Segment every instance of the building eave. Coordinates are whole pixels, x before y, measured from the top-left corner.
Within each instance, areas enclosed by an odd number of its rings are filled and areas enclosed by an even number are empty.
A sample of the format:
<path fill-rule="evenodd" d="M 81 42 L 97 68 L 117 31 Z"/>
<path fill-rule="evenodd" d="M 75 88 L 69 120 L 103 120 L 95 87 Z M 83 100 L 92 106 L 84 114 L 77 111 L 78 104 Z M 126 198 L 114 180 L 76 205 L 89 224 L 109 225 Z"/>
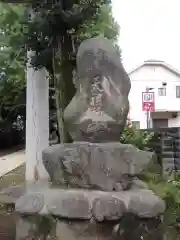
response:
<path fill-rule="evenodd" d="M 130 75 L 134 72 L 141 68 L 141 67 L 146 66 L 161 66 L 167 69 L 177 75 L 180 76 L 180 71 L 175 68 L 169 64 L 167 64 L 167 63 L 163 61 L 153 60 L 147 60 L 149 61 L 145 61 L 139 65 L 134 68 L 130 71 L 127 73 Z"/>

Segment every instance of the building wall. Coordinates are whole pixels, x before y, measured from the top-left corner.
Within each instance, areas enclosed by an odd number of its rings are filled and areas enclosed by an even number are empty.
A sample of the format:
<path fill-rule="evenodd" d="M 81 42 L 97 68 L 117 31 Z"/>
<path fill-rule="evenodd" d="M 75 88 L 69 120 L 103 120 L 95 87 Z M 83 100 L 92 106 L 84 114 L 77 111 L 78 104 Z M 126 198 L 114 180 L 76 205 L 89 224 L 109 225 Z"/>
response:
<path fill-rule="evenodd" d="M 174 73 L 167 69 L 161 66 L 146 66 L 146 65 L 133 72 L 129 75 L 131 80 L 131 88 L 129 96 L 130 106 L 130 119 L 133 121 L 140 121 L 140 128 L 146 128 L 146 112 L 142 112 L 142 92 L 146 91 L 146 87 L 153 88 L 155 95 L 155 111 L 180 111 L 180 98 L 176 98 L 176 86 L 180 86 L 180 77 Z M 168 127 L 180 127 L 180 116 L 177 118 L 173 118 L 168 121 Z M 161 88 L 163 82 L 167 82 L 166 89 L 166 96 L 158 96 L 158 88 Z"/>
<path fill-rule="evenodd" d="M 180 127 L 180 116 L 176 117 L 178 118 L 173 118 L 168 120 L 168 127 Z"/>

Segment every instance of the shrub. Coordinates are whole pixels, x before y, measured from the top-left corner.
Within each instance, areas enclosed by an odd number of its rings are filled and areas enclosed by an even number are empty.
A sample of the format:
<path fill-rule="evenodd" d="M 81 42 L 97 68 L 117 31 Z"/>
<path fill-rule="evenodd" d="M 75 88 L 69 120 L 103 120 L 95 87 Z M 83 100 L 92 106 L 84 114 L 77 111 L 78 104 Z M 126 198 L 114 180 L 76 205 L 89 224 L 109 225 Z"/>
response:
<path fill-rule="evenodd" d="M 126 144 L 131 144 L 135 146 L 141 150 L 152 150 L 152 145 L 151 143 L 153 139 L 154 133 L 150 132 L 152 133 L 146 131 L 142 131 L 135 128 L 135 126 L 131 125 L 130 121 L 125 127 L 124 131 L 120 138 L 120 142 Z"/>
<path fill-rule="evenodd" d="M 180 230 L 180 175 L 176 174 L 176 180 L 170 181 L 164 180 L 158 169 L 149 169 L 142 175 L 142 179 L 148 184 L 149 188 L 153 190 L 155 193 L 157 195 L 165 201 L 166 206 L 166 210 L 164 216 L 163 228 L 166 236 L 166 240 L 180 240 L 179 234 Z M 152 151 L 155 150 L 155 146 L 157 141 L 157 136 L 153 133 L 136 129 L 129 121 L 125 128 L 123 133 L 120 138 L 120 142 L 127 144 L 131 144 L 142 150 L 148 150 Z"/>
<path fill-rule="evenodd" d="M 176 181 L 172 180 L 173 181 L 168 181 L 164 179 L 159 177 L 158 181 L 154 178 L 153 174 L 149 175 L 150 176 L 146 179 L 150 189 L 152 189 L 155 193 L 157 195 L 165 201 L 166 206 L 166 210 L 164 215 L 163 224 L 164 231 L 166 235 L 166 239 L 169 240 L 176 240 L 180 239 L 179 237 L 180 227 L 180 183 L 178 179 Z"/>

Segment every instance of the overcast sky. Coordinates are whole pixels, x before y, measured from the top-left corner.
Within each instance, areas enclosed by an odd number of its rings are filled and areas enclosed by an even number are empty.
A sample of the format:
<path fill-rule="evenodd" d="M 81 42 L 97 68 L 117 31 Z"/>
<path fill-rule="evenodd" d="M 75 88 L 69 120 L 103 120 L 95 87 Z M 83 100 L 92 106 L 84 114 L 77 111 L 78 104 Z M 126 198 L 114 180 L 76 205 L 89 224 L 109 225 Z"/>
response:
<path fill-rule="evenodd" d="M 121 27 L 120 35 L 119 40 L 119 44 L 122 50 L 122 57 L 126 70 L 129 70 L 139 64 L 148 59 L 156 59 L 165 61 L 170 64 L 179 69 L 180 69 L 180 0 L 112 0 L 113 4 L 113 11 L 115 19 L 117 20 Z"/>

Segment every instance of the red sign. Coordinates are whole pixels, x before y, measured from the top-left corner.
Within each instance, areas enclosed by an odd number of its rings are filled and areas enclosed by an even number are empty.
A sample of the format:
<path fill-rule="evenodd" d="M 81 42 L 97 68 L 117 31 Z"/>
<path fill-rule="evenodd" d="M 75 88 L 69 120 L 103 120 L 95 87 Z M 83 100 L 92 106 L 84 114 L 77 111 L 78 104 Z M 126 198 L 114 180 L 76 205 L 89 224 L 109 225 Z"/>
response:
<path fill-rule="evenodd" d="M 155 105 L 154 92 L 143 92 L 142 95 L 142 110 L 148 112 L 146 111 L 150 112 L 154 112 L 155 110 Z"/>

